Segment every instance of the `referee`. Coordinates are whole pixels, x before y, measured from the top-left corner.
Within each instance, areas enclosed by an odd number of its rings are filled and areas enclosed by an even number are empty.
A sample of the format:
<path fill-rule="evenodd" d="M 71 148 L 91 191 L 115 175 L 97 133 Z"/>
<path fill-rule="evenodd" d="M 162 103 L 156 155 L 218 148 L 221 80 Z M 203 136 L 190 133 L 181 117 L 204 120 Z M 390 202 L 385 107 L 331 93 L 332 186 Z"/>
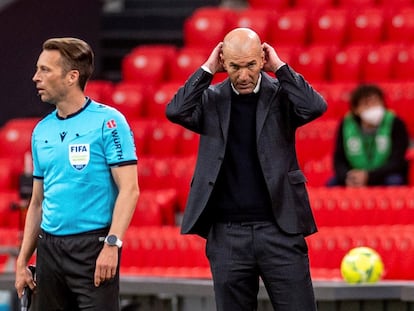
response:
<path fill-rule="evenodd" d="M 57 108 L 37 124 L 32 135 L 33 175 L 33 191 L 28 209 L 21 248 L 17 261 L 15 287 L 20 298 L 26 285 L 34 290 L 33 307 L 37 311 L 102 310 L 119 311 L 119 262 L 123 238 L 132 217 L 139 194 L 137 175 L 137 158 L 131 130 L 124 116 L 114 109 L 85 97 L 84 92 L 85 86 L 93 71 L 93 52 L 87 42 L 74 38 L 53 38 L 44 42 L 42 51 L 38 59 L 33 78 L 41 101 L 53 105 Z M 33 279 L 27 268 L 28 262 L 36 249 L 36 280 Z"/>

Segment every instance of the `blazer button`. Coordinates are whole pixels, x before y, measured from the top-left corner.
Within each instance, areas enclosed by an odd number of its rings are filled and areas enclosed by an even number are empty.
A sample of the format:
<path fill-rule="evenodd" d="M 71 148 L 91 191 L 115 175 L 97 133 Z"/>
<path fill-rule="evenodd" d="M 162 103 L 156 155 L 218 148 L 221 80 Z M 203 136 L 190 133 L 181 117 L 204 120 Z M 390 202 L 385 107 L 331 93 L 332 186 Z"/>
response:
<path fill-rule="evenodd" d="M 209 182 L 208 183 L 209 186 L 214 186 L 214 182 L 211 181 Z"/>

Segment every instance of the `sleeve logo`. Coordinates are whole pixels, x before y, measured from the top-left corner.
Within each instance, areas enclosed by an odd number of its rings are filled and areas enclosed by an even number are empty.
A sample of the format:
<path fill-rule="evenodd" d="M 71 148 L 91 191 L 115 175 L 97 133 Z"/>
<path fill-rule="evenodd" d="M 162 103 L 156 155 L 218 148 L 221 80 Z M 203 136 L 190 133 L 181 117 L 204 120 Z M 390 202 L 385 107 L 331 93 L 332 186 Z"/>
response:
<path fill-rule="evenodd" d="M 106 125 L 108 129 L 109 128 L 110 129 L 118 127 L 117 126 L 117 125 L 114 119 L 110 119 L 112 120 L 107 121 Z"/>

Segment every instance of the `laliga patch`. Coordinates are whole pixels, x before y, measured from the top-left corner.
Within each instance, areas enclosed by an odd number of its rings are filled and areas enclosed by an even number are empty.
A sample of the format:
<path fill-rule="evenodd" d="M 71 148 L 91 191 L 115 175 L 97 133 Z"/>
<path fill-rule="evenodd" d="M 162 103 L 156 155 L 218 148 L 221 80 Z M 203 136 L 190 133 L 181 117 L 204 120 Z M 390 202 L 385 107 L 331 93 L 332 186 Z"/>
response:
<path fill-rule="evenodd" d="M 116 128 L 117 126 L 117 125 L 114 119 L 110 119 L 112 120 L 107 121 L 106 125 L 109 129 Z"/>
<path fill-rule="evenodd" d="M 68 146 L 69 150 L 69 160 L 72 167 L 79 171 L 83 169 L 88 165 L 90 157 L 90 145 L 88 144 L 71 144 Z"/>

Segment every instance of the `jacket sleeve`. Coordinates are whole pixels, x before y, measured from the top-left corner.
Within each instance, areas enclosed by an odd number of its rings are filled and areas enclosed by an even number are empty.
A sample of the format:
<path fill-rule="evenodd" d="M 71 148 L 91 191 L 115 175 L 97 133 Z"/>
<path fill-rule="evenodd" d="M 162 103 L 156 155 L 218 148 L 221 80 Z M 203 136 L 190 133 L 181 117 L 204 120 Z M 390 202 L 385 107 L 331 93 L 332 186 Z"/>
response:
<path fill-rule="evenodd" d="M 305 124 L 315 119 L 323 114 L 327 109 L 327 104 L 323 97 L 316 91 L 310 85 L 303 77 L 303 76 L 297 73 L 288 65 L 284 65 L 276 71 L 276 75 L 280 83 L 282 93 L 287 97 L 289 102 L 292 104 L 291 109 L 296 120 L 298 126 Z"/>
<path fill-rule="evenodd" d="M 170 102 L 167 104 L 166 111 L 166 116 L 171 122 L 176 123 L 195 132 L 200 133 L 202 118 L 202 99 L 204 91 L 209 87 L 214 76 L 201 68 L 195 72 L 177 92 Z"/>

